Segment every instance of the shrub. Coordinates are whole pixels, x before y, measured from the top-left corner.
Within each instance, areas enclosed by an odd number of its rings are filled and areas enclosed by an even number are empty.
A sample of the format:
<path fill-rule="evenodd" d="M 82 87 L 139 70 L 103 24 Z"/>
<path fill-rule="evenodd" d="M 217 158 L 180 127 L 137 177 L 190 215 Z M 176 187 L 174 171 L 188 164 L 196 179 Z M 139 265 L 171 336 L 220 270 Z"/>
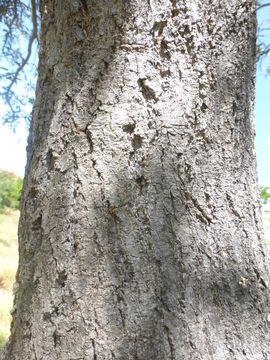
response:
<path fill-rule="evenodd" d="M 270 187 L 260 187 L 260 194 L 262 201 L 263 204 L 265 205 L 269 203 L 270 201 Z"/>
<path fill-rule="evenodd" d="M 19 207 L 19 202 L 22 188 L 23 180 L 14 174 L 7 171 L 1 170 L 0 171 L 0 212 L 2 212 L 6 207 L 14 209 L 18 209 Z"/>

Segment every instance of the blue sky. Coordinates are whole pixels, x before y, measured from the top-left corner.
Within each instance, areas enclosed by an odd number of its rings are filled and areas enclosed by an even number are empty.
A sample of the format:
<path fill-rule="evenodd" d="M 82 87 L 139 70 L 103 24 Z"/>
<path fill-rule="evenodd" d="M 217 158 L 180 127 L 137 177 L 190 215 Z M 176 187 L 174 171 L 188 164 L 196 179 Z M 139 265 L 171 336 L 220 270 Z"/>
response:
<path fill-rule="evenodd" d="M 255 107 L 256 140 L 257 165 L 259 184 L 263 186 L 270 186 L 270 74 L 266 77 L 265 71 L 257 70 L 256 90 Z"/>
<path fill-rule="evenodd" d="M 270 71 L 268 76 L 267 73 L 267 69 L 270 69 L 270 56 L 257 66 L 255 109 L 256 139 L 257 164 L 259 184 L 263 186 L 270 186 Z M 258 23 L 260 28 L 270 28 L 270 5 L 258 11 Z M 263 40 L 270 45 L 270 30 L 261 33 L 264 34 Z M 269 2 L 267 1 L 261 1 L 261 5 Z"/>
<path fill-rule="evenodd" d="M 270 186 L 270 102 L 270 73 L 268 77 L 265 69 L 270 68 L 270 57 L 263 61 L 257 69 L 256 92 L 255 118 L 256 130 L 256 139 L 257 161 L 259 185 L 263 186 Z M 26 160 L 26 153 L 27 131 L 26 127 L 21 124 L 17 129 L 15 134 L 8 126 L 0 126 L 0 168 L 14 172 L 23 177 Z M 270 7 L 266 7 L 258 12 L 258 24 L 262 27 L 270 27 Z M 3 104 L 0 104 L 0 119 L 4 112 L 4 108 Z M 270 36 L 266 33 L 264 40 L 270 44 Z M 263 1 L 260 3 L 265 3 L 268 1 Z"/>

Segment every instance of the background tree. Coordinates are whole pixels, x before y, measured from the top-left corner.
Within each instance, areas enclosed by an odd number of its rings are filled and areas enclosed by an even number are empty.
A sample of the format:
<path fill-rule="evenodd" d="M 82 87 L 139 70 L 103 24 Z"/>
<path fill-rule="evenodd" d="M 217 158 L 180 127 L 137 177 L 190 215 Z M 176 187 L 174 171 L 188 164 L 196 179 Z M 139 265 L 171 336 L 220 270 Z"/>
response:
<path fill-rule="evenodd" d="M 269 272 L 262 240 L 254 149 L 254 128 L 252 123 L 256 45 L 255 1 L 234 1 L 218 3 L 196 0 L 190 1 L 77 1 L 63 2 L 41 1 L 41 26 L 39 78 L 28 147 L 28 162 L 22 199 L 19 232 L 20 260 L 10 341 L 1 354 L 1 359 L 174 359 L 261 359 L 269 357 L 269 291 L 267 281 Z"/>
<path fill-rule="evenodd" d="M 18 209 L 19 207 L 19 199 L 20 199 L 23 180 L 12 173 L 6 171 L 0 170 L 0 212 L 1 212 L 7 207 L 13 209 Z"/>
<path fill-rule="evenodd" d="M 4 36 L 1 44 L 2 48 L 0 54 L 1 63 L 0 72 L 1 89 L 0 96 L 7 107 L 3 120 L 6 123 L 15 128 L 19 121 L 23 119 L 30 122 L 30 111 L 28 105 L 33 103 L 34 92 L 36 83 L 37 43 L 39 30 L 38 1 L 33 0 L 29 1 L 13 0 L 0 0 L 0 21 L 1 25 L 0 29 Z"/>
<path fill-rule="evenodd" d="M 261 61 L 265 59 L 269 54 L 270 50 L 269 36 L 269 32 L 270 28 L 269 27 L 269 23 L 270 19 L 269 18 L 268 24 L 264 23 L 262 24 L 258 23 L 257 38 L 257 61 Z M 257 7 L 257 12 L 262 11 L 270 6 L 270 3 L 264 3 L 258 2 Z"/>
<path fill-rule="evenodd" d="M 260 190 L 261 198 L 264 205 L 268 204 L 270 200 L 270 187 L 261 187 Z"/>

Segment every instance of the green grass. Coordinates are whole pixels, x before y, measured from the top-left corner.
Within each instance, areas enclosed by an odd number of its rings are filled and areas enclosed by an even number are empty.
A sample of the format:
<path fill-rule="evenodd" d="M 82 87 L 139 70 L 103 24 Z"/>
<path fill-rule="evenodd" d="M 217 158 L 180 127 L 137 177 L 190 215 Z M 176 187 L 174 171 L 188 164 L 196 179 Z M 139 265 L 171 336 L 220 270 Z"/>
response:
<path fill-rule="evenodd" d="M 18 250 L 17 231 L 19 215 L 19 210 L 8 210 L 5 212 L 0 214 L 0 348 L 3 347 L 8 339 L 10 332 L 10 323 L 11 319 L 10 312 L 13 306 L 12 286 L 15 281 L 18 261 Z"/>

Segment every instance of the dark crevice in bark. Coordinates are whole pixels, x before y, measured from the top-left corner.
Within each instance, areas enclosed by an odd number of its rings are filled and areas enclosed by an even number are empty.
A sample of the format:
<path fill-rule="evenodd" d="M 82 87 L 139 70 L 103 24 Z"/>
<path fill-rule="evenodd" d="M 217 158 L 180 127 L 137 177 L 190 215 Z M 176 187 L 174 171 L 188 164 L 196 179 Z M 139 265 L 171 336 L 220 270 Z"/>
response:
<path fill-rule="evenodd" d="M 92 341 L 93 353 L 93 360 L 98 360 L 96 352 L 96 347 L 95 340 L 94 339 L 90 340 Z"/>
<path fill-rule="evenodd" d="M 64 287 L 66 283 L 68 275 L 67 277 L 67 275 L 64 269 L 62 272 L 61 270 L 58 274 L 57 283 L 62 287 Z"/>
<path fill-rule="evenodd" d="M 86 131 L 86 135 L 89 146 L 89 150 L 90 154 L 94 151 L 94 145 L 92 137 L 92 133 L 91 132 L 87 127 Z"/>
<path fill-rule="evenodd" d="M 53 337 L 54 347 L 55 349 L 57 345 L 57 338 L 56 329 L 53 333 Z"/>
<path fill-rule="evenodd" d="M 136 124 L 128 124 L 123 126 L 123 131 L 129 133 L 131 135 L 133 133 L 136 126 Z"/>
<path fill-rule="evenodd" d="M 257 277 L 257 278 L 263 286 L 264 288 L 268 289 L 268 282 L 265 281 L 261 276 L 259 271 L 255 268 L 254 267 L 254 271 Z"/>
<path fill-rule="evenodd" d="M 135 134 L 132 139 L 132 146 L 134 150 L 134 152 L 135 154 L 137 150 L 141 148 L 143 142 L 143 138 L 139 135 L 137 135 Z"/>
<path fill-rule="evenodd" d="M 35 346 L 33 343 L 33 349 L 35 360 L 39 360 L 38 359 L 36 352 Z"/>
<path fill-rule="evenodd" d="M 138 83 L 139 87 L 141 90 L 143 97 L 147 100 L 154 100 L 156 102 L 158 101 L 158 97 L 157 97 L 155 92 L 146 82 L 147 79 L 138 79 Z"/>

